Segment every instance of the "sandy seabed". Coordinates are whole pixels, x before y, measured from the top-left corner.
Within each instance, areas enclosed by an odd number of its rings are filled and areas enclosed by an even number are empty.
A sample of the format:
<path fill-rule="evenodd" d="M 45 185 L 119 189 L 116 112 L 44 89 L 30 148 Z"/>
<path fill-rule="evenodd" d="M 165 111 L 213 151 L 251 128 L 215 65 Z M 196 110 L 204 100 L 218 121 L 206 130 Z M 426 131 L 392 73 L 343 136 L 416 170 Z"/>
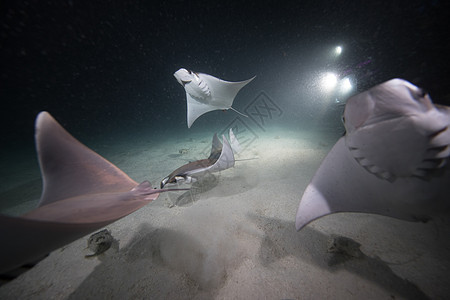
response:
<path fill-rule="evenodd" d="M 295 230 L 295 215 L 302 194 L 321 162 L 339 136 L 323 138 L 309 133 L 292 133 L 285 131 L 272 131 L 264 133 L 247 145 L 237 159 L 255 159 L 237 161 L 235 167 L 207 177 L 200 183 L 193 184 L 191 192 L 163 192 L 157 200 L 134 213 L 106 227 L 117 241 L 110 249 L 96 257 L 84 258 L 92 252 L 87 247 L 87 236 L 53 252 L 33 268 L 0 288 L 0 299 L 427 299 L 445 299 L 450 297 L 450 222 L 446 219 L 437 219 L 426 224 L 412 223 L 375 215 L 343 213 L 328 216 L 313 222 L 299 232 Z M 98 151 L 137 181 L 150 180 L 156 187 L 163 177 L 189 160 L 204 158 L 210 147 L 211 136 L 205 134 L 175 141 L 171 140 L 153 146 L 123 143 L 109 150 Z M 327 251 L 330 239 L 334 235 L 344 236 L 361 244 L 361 254 L 357 257 Z"/>

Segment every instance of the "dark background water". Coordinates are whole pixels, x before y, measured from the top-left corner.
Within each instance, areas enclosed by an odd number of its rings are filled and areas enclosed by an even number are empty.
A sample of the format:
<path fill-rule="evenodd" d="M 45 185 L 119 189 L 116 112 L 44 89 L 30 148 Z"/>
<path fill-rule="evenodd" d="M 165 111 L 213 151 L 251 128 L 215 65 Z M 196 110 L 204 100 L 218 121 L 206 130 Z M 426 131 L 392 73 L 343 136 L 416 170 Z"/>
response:
<path fill-rule="evenodd" d="M 33 144 L 33 120 L 39 111 L 48 110 L 75 136 L 97 136 L 113 130 L 132 130 L 138 128 L 152 128 L 156 131 L 168 128 L 186 128 L 185 93 L 172 74 L 182 67 L 234 81 L 247 79 L 255 75 L 257 79 L 242 91 L 240 97 L 253 97 L 258 91 L 265 90 L 285 109 L 286 119 L 299 120 L 308 112 L 309 119 L 315 116 L 306 106 L 315 95 L 308 80 L 319 70 L 334 69 L 342 76 L 350 74 L 358 80 L 358 92 L 393 77 L 402 77 L 429 90 L 435 102 L 448 103 L 449 37 L 448 31 L 449 5 L 445 1 L 206 1 L 57 1 L 3 1 L 0 5 L 0 59 L 1 145 Z M 337 45 L 342 45 L 344 50 L 339 60 L 330 59 L 330 51 Z"/>

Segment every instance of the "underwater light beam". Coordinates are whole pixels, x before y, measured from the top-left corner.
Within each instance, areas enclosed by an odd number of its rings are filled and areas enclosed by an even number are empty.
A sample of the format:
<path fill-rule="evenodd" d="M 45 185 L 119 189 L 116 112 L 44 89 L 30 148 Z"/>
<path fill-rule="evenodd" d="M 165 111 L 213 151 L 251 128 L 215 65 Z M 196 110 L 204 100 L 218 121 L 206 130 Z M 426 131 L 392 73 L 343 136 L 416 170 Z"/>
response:
<path fill-rule="evenodd" d="M 341 92 L 343 93 L 347 93 L 351 91 L 353 87 L 349 78 L 344 78 L 341 82 Z"/>
<path fill-rule="evenodd" d="M 326 91 L 330 91 L 335 88 L 336 84 L 337 86 L 338 79 L 336 75 L 332 73 L 326 73 L 322 79 L 322 86 Z"/>

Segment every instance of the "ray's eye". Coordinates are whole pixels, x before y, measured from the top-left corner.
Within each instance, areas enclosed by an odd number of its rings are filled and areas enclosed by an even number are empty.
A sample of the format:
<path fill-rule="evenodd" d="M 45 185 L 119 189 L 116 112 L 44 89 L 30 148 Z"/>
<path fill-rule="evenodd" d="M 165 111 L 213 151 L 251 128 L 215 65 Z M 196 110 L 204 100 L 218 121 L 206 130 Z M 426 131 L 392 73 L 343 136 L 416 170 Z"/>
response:
<path fill-rule="evenodd" d="M 342 114 L 341 119 L 342 123 L 345 124 L 345 116 L 343 115 Z"/>
<path fill-rule="evenodd" d="M 192 74 L 192 71 L 190 70 L 187 71 L 189 72 L 187 73 Z"/>
<path fill-rule="evenodd" d="M 426 89 L 422 88 L 418 88 L 417 90 L 410 90 L 410 94 L 415 101 L 422 101 L 421 99 L 426 97 L 428 95 L 428 91 Z"/>
<path fill-rule="evenodd" d="M 428 93 L 428 91 L 426 89 L 422 88 L 420 88 L 419 91 L 419 96 L 421 97 L 425 97 Z"/>

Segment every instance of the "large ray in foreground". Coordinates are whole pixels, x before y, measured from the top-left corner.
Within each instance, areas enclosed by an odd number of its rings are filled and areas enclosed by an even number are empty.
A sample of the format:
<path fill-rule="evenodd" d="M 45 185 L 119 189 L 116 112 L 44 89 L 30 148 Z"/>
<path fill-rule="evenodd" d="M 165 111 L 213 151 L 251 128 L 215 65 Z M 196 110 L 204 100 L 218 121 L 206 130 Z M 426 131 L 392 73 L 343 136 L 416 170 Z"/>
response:
<path fill-rule="evenodd" d="M 312 221 L 325 215 L 341 212 L 361 212 L 378 214 L 413 221 L 426 220 L 433 216 L 449 212 L 450 202 L 450 168 L 448 162 L 450 154 L 450 107 L 433 105 L 429 95 L 407 81 L 400 79 L 393 79 L 349 99 L 346 105 L 344 115 L 346 135 L 339 140 L 324 160 L 305 191 L 299 205 L 296 218 L 296 227 L 298 231 Z"/>
<path fill-rule="evenodd" d="M 11 269 L 40 258 L 49 252 L 113 222 L 137 210 L 158 197 L 159 193 L 167 190 L 153 189 L 147 180 L 139 184 L 114 165 L 82 144 L 72 136 L 46 112 L 41 112 L 36 119 L 36 132 L 35 137 L 38 156 L 43 182 L 43 191 L 38 208 L 20 217 L 0 215 L 0 239 L 2 246 L 0 250 L 0 274 Z"/>
<path fill-rule="evenodd" d="M 252 81 L 255 77 L 244 81 L 236 82 L 231 82 L 220 79 L 207 74 L 198 73 L 182 68 L 173 74 L 177 80 L 184 88 L 186 92 L 187 102 L 187 124 L 189 129 L 197 118 L 206 113 L 215 110 L 226 110 L 231 109 L 243 115 L 234 109 L 232 106 L 234 99 L 239 91 L 247 84 Z"/>

